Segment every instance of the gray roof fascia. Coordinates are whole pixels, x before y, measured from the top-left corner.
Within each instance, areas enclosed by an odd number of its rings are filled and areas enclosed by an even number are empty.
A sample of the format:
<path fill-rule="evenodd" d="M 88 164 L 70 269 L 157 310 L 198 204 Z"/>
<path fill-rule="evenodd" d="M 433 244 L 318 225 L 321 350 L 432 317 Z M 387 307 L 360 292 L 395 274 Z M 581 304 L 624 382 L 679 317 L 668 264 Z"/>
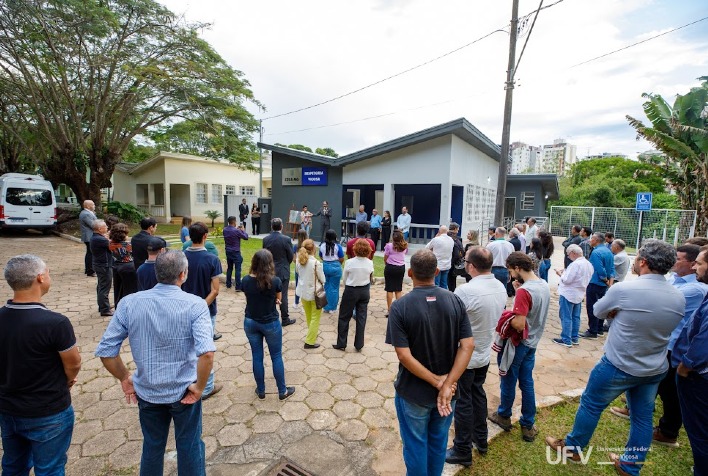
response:
<path fill-rule="evenodd" d="M 258 142 L 257 145 L 260 148 L 302 159 L 316 162 L 331 166 L 339 166 L 339 160 L 331 157 L 299 150 Z"/>
<path fill-rule="evenodd" d="M 461 118 L 446 123 L 391 140 L 375 146 L 340 157 L 337 161 L 341 166 L 365 160 L 417 144 L 450 134 L 456 135 L 460 138 L 499 162 L 501 156 L 500 147 L 483 134 L 466 119 Z"/>
<path fill-rule="evenodd" d="M 555 174 L 516 174 L 512 175 L 507 175 L 507 181 L 541 181 L 544 190 L 549 194 L 549 198 L 556 199 L 559 197 L 559 189 L 558 176 Z"/>

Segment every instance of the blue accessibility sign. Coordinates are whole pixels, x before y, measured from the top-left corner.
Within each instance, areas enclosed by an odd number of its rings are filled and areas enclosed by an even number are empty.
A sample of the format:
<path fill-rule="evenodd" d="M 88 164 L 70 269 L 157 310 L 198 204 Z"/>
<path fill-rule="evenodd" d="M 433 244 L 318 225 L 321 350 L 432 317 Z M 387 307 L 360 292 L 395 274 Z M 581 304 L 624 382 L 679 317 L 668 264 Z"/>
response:
<path fill-rule="evenodd" d="M 635 210 L 640 211 L 648 211 L 652 210 L 652 204 L 653 194 L 650 192 L 641 192 L 636 194 L 636 201 Z"/>

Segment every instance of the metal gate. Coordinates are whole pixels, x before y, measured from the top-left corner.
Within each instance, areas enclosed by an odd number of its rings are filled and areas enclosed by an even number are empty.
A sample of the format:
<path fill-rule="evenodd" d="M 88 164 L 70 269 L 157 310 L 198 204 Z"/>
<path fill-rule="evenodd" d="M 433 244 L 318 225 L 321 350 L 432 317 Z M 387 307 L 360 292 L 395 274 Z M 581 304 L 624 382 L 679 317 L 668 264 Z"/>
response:
<path fill-rule="evenodd" d="M 606 232 L 613 232 L 615 237 L 624 240 L 628 247 L 638 249 L 645 238 L 657 238 L 677 245 L 689 238 L 693 237 L 698 213 L 694 210 L 656 209 L 648 211 L 639 211 L 629 208 L 551 206 L 549 229 L 553 235 L 562 236 L 569 236 L 572 225 L 589 226 L 593 231 Z"/>

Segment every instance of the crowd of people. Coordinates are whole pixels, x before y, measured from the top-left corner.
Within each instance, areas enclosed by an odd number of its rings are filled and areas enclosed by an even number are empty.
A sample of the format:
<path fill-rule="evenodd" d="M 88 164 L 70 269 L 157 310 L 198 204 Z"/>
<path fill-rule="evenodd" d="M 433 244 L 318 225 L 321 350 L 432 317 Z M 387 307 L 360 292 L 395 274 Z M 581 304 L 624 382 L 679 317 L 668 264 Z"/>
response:
<path fill-rule="evenodd" d="M 480 246 L 478 234 L 470 230 L 464 246 L 456 222 L 442 227 L 425 247 L 412 254 L 407 240 L 411 217 L 404 208 L 391 234 L 390 213 L 357 221 L 357 235 L 341 246 L 333 229 L 322 230 L 323 241 L 317 245 L 304 225 L 296 243 L 283 233 L 283 220 L 275 218 L 260 250 L 252 257 L 247 274 L 241 277 L 241 241 L 249 239 L 243 216 L 229 218 L 223 231 L 227 263 L 226 284 L 245 295 L 244 330 L 250 345 L 256 398 L 265 399 L 264 345 L 268 347 L 279 400 L 287 400 L 297 389 L 287 385 L 283 349 L 283 329 L 297 321 L 289 315 L 288 295 L 291 263 L 296 262 L 295 302 L 306 318 L 303 349 L 317 349 L 321 312 L 338 313 L 337 338 L 330 346 L 343 352 L 348 346 L 350 320 L 355 320 L 354 349 L 363 349 L 378 238 L 384 241 L 384 275 L 388 321 L 385 342 L 393 346 L 400 364 L 395 383 L 395 405 L 408 475 L 440 475 L 445 462 L 472 466 L 473 449 L 484 455 L 488 450 L 488 420 L 509 432 L 517 385 L 521 393 L 521 438 L 532 443 L 538 435 L 533 372 L 552 297 L 548 279 L 554 249 L 552 236 L 532 219 L 507 231 L 503 226 L 490 229 L 488 245 Z M 566 348 L 607 335 L 604 354 L 590 374 L 572 429 L 565 438 L 547 437 L 545 443 L 575 461 L 590 442 L 601 413 L 619 396 L 625 395 L 626 408 L 612 407 L 612 413 L 631 420 L 625 453 L 609 455 L 618 474 L 638 475 L 651 443 L 677 447 L 679 429 L 684 426 L 692 447 L 696 474 L 708 474 L 708 405 L 708 239 L 694 238 L 676 248 L 660 240 L 645 240 L 632 264 L 621 239 L 575 225 L 563 244 L 566 261 L 557 270 L 561 335 L 551 341 Z M 207 248 L 209 230 L 204 223 L 184 220 L 183 251 L 168 250 L 164 239 L 155 236 L 157 223 L 149 217 L 140 222 L 141 231 L 128 241 L 128 226 L 97 219 L 88 200 L 81 215 L 82 239 L 88 246 L 84 273 L 96 276 L 99 313 L 111 319 L 94 353 L 118 381 L 128 403 L 138 403 L 143 442 L 141 473 L 162 474 L 169 423 L 174 422 L 179 474 L 205 474 L 205 452 L 201 434 L 202 402 L 221 390 L 213 371 L 219 289 L 222 264 Z M 5 265 L 5 278 L 15 295 L 0 311 L 0 368 L 8 378 L 0 382 L 0 424 L 3 442 L 3 472 L 20 473 L 33 465 L 39 472 L 63 469 L 74 426 L 69 389 L 76 381 L 82 363 L 70 320 L 40 304 L 52 285 L 48 267 L 38 256 L 20 254 Z M 484 383 L 495 350 L 501 399 L 496 410 L 488 416 Z M 136 369 L 129 372 L 121 358 L 121 348 L 127 337 Z M 655 429 L 651 423 L 656 396 L 662 398 L 664 414 Z M 581 302 L 585 301 L 589 329 L 580 333 Z M 405 275 L 414 283 L 411 292 L 402 293 Z M 448 448 L 448 431 L 454 419 L 454 439 Z M 637 279 L 624 281 L 630 266 Z M 115 310 L 109 303 L 113 283 Z M 326 201 L 318 214 L 327 215 Z"/>

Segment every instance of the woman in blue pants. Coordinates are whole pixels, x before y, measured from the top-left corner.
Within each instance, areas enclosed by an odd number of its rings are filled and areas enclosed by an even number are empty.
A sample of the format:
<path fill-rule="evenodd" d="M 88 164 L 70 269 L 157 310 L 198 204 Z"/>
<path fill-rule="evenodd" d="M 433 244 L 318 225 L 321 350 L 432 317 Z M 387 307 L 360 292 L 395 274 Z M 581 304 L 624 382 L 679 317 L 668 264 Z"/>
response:
<path fill-rule="evenodd" d="M 335 231 L 330 229 L 325 232 L 325 240 L 320 246 L 320 256 L 323 261 L 324 272 L 326 281 L 324 286 L 328 302 L 323 310 L 327 313 L 333 313 L 337 308 L 339 300 L 339 295 L 340 283 L 342 275 L 342 263 L 344 260 L 344 251 L 341 246 L 337 243 L 337 236 Z"/>

